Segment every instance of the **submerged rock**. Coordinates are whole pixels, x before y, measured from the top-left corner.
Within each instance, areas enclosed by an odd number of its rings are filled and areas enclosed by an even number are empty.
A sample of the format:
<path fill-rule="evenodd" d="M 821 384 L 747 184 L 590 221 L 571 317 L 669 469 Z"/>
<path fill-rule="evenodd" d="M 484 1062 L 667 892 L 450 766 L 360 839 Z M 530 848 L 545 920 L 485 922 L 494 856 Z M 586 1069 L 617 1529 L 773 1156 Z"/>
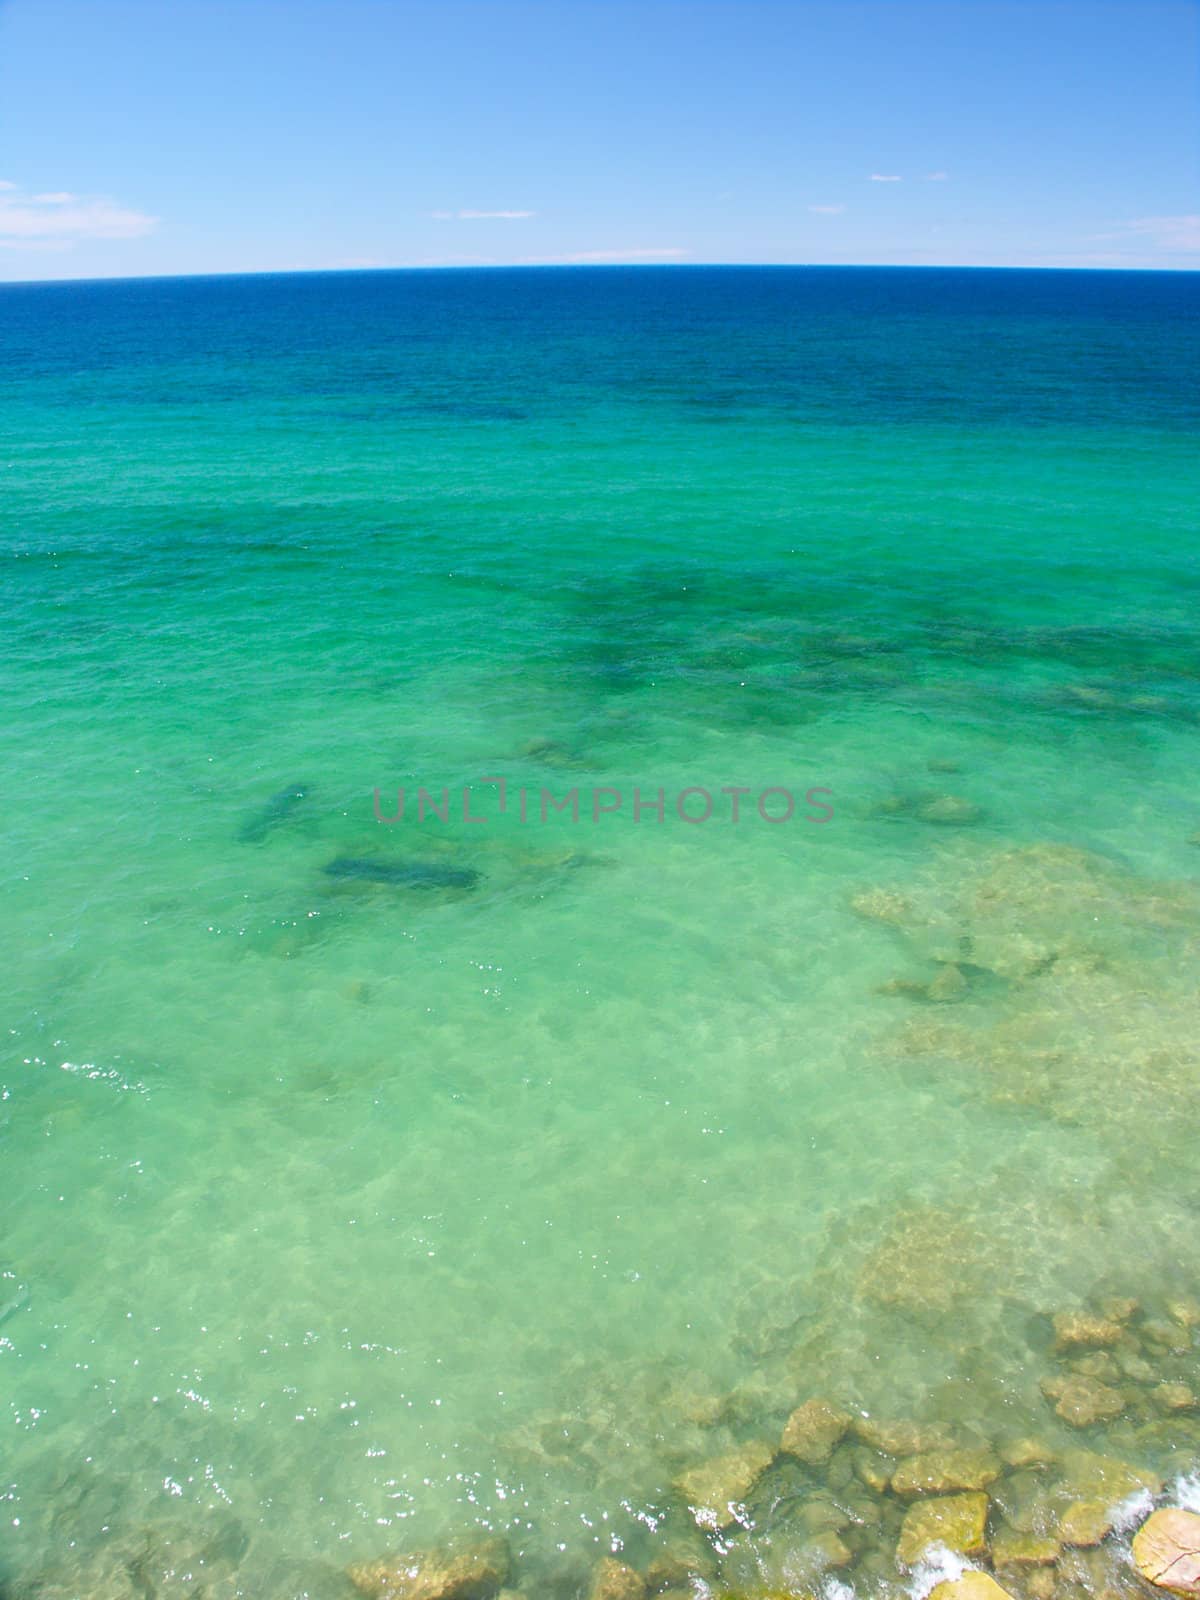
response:
<path fill-rule="evenodd" d="M 481 874 L 474 869 L 450 867 L 439 863 L 423 861 L 394 862 L 376 858 L 362 858 L 341 856 L 326 864 L 323 870 L 326 876 L 338 881 L 362 883 L 417 890 L 472 889 L 480 882 Z"/>
<path fill-rule="evenodd" d="M 914 814 L 923 822 L 941 826 L 969 826 L 981 821 L 984 814 L 980 806 L 960 796 L 949 794 L 928 797 L 917 804 Z"/>
<path fill-rule="evenodd" d="M 897 978 L 889 980 L 880 986 L 879 993 L 894 995 L 931 1004 L 950 1004 L 963 1000 L 969 992 L 970 986 L 963 968 L 954 962 L 944 962 L 934 977 L 927 982 L 914 979 Z"/>
<path fill-rule="evenodd" d="M 932 1546 L 941 1545 L 955 1554 L 967 1556 L 981 1554 L 986 1548 L 986 1526 L 989 1502 L 987 1494 L 980 1492 L 917 1501 L 909 1508 L 902 1525 L 896 1551 L 898 1561 L 907 1566 L 915 1565 Z"/>
<path fill-rule="evenodd" d="M 987 1291 L 989 1280 L 1005 1270 L 1008 1246 L 980 1222 L 948 1207 L 918 1206 L 892 1214 L 880 1238 L 859 1268 L 858 1291 L 883 1307 L 895 1307 L 920 1320 L 932 1323 L 949 1314 L 961 1314 L 964 1304 Z M 908 1437 L 862 1431 L 856 1423 L 858 1436 L 888 1453 L 903 1456 L 954 1445 L 949 1430 L 911 1425 Z"/>
<path fill-rule="evenodd" d="M 680 1476 L 675 1485 L 699 1526 L 715 1530 L 723 1529 L 738 1520 L 738 1510 L 757 1482 L 773 1461 L 775 1452 L 771 1446 L 761 1442 L 752 1442 L 739 1449 L 695 1466 Z"/>
<path fill-rule="evenodd" d="M 1023 1534 L 1040 1534 L 1051 1528 L 1056 1518 L 1058 1501 L 1047 1475 L 1040 1470 L 1026 1468 L 1009 1473 L 994 1484 L 990 1492 L 993 1505 L 1002 1513 L 1005 1523 L 1014 1530 Z"/>
<path fill-rule="evenodd" d="M 690 1536 L 682 1530 L 668 1540 L 646 1567 L 646 1583 L 652 1594 L 677 1589 L 689 1590 L 696 1580 L 707 1583 L 715 1577 L 717 1569 L 716 1559 L 710 1546 L 698 1532 L 691 1530 Z"/>
<path fill-rule="evenodd" d="M 1002 1529 L 996 1535 L 992 1543 L 992 1560 L 995 1567 L 1038 1567 L 1051 1565 L 1058 1559 L 1061 1549 L 1059 1541 L 1051 1537 Z"/>
<path fill-rule="evenodd" d="M 781 1443 L 782 1451 L 810 1465 L 821 1465 L 828 1461 L 835 1447 L 844 1436 L 852 1421 L 851 1416 L 828 1402 L 813 1398 L 797 1408 L 790 1416 L 783 1432 Z"/>
<path fill-rule="evenodd" d="M 876 1495 L 883 1495 L 887 1491 L 895 1464 L 894 1458 L 887 1456 L 869 1448 L 861 1448 L 855 1452 L 853 1460 L 854 1472 L 862 1483 Z"/>
<path fill-rule="evenodd" d="M 1119 1383 L 1122 1375 L 1120 1366 L 1112 1354 L 1106 1350 L 1092 1350 L 1085 1354 L 1069 1360 L 1067 1364 L 1071 1371 L 1114 1385 Z"/>
<path fill-rule="evenodd" d="M 1000 1464 L 988 1449 L 961 1449 L 927 1452 L 902 1460 L 892 1475 L 891 1491 L 904 1499 L 919 1495 L 945 1495 L 957 1491 L 986 1489 L 1000 1474 Z"/>
<path fill-rule="evenodd" d="M 1057 1314 L 1053 1319 L 1055 1335 L 1055 1349 L 1061 1352 L 1080 1349 L 1091 1349 L 1115 1345 L 1122 1336 L 1124 1329 L 1121 1321 L 1078 1311 L 1070 1311 Z"/>
<path fill-rule="evenodd" d="M 1061 1545 L 1075 1547 L 1092 1547 L 1100 1544 L 1112 1530 L 1114 1520 L 1107 1503 L 1099 1500 L 1073 1502 L 1059 1520 L 1057 1532 Z"/>
<path fill-rule="evenodd" d="M 371 1600 L 490 1600 L 505 1583 L 509 1575 L 511 1563 L 507 1542 L 497 1538 L 486 1540 L 455 1553 L 436 1551 L 393 1557 L 348 1568 L 349 1575 L 356 1588 Z"/>
<path fill-rule="evenodd" d="M 806 1541 L 800 1548 L 798 1559 L 804 1571 L 815 1573 L 841 1568 L 852 1564 L 855 1556 L 836 1531 L 828 1530 Z"/>
<path fill-rule="evenodd" d="M 857 914 L 869 919 L 895 925 L 901 925 L 912 916 L 912 904 L 904 897 L 896 892 L 876 887 L 856 894 L 851 901 L 851 909 Z"/>
<path fill-rule="evenodd" d="M 297 781 L 274 794 L 261 808 L 244 823 L 238 834 L 239 841 L 245 843 L 260 843 L 275 829 L 289 822 L 296 810 L 310 794 L 312 786 L 304 781 Z"/>
<path fill-rule="evenodd" d="M 646 1582 L 636 1570 L 612 1557 L 606 1557 L 597 1564 L 589 1594 L 591 1600 L 646 1600 L 647 1590 Z"/>
<path fill-rule="evenodd" d="M 1067 1493 L 1079 1500 L 1101 1500 L 1110 1505 L 1142 1492 L 1155 1496 L 1161 1492 L 1162 1480 L 1155 1474 L 1119 1459 L 1084 1449 L 1069 1449 L 1063 1452 L 1062 1461 L 1063 1486 Z"/>
<path fill-rule="evenodd" d="M 798 1509 L 794 1518 L 795 1525 L 815 1534 L 840 1533 L 852 1525 L 854 1518 L 830 1496 L 819 1493 L 807 1499 Z"/>
<path fill-rule="evenodd" d="M 1136 1349 L 1119 1349 L 1114 1358 L 1123 1376 L 1141 1384 L 1152 1384 L 1157 1376 L 1156 1368 L 1137 1353 Z"/>
<path fill-rule="evenodd" d="M 928 986 L 928 999 L 934 1003 L 952 1003 L 964 998 L 968 991 L 969 986 L 967 978 L 961 967 L 954 963 L 947 963 L 942 965 L 941 969 Z"/>
<path fill-rule="evenodd" d="M 1007 1442 L 1000 1450 L 1000 1457 L 1008 1467 L 1015 1469 L 1050 1466 L 1057 1460 L 1056 1454 L 1044 1441 L 1030 1437 L 1024 1437 Z"/>
<path fill-rule="evenodd" d="M 1042 1380 L 1042 1393 L 1055 1404 L 1056 1414 L 1073 1427 L 1082 1428 L 1117 1416 L 1124 1410 L 1125 1402 L 1121 1393 L 1096 1379 L 1079 1374 Z"/>
<path fill-rule="evenodd" d="M 1142 1324 L 1140 1333 L 1144 1347 L 1149 1347 L 1152 1351 L 1179 1354 L 1187 1353 L 1192 1347 L 1191 1331 L 1186 1325 L 1163 1319 L 1151 1319 Z"/>
<path fill-rule="evenodd" d="M 1138 1572 L 1151 1583 L 1183 1596 L 1200 1596 L 1200 1515 L 1177 1508 L 1167 1508 L 1153 1513 L 1140 1527 L 1132 1542 L 1132 1556 Z"/>
<path fill-rule="evenodd" d="M 883 1421 L 867 1417 L 855 1418 L 852 1430 L 858 1438 L 878 1452 L 896 1457 L 908 1457 L 934 1451 L 953 1449 L 955 1442 L 952 1430 L 940 1424 L 924 1424 L 909 1420 Z"/>
<path fill-rule="evenodd" d="M 1152 1392 L 1152 1398 L 1161 1409 L 1169 1413 L 1176 1413 L 1195 1409 L 1197 1405 L 1196 1396 L 1187 1385 L 1175 1382 L 1163 1382 L 1155 1387 Z"/>

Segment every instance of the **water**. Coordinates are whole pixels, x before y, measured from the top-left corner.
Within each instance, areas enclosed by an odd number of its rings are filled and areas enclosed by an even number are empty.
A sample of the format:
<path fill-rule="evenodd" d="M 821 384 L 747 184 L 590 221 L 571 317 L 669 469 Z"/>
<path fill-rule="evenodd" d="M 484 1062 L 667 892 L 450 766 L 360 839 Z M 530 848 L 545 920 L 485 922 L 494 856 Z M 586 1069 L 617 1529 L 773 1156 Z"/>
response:
<path fill-rule="evenodd" d="M 0 290 L 3 543 L 4 1174 L 0 1344 L 9 1417 L 0 1577 L 92 1593 L 149 1536 L 165 1596 L 204 1552 L 205 1594 L 341 1595 L 343 1566 L 483 1528 L 507 1534 L 525 1592 L 575 1594 L 599 1552 L 645 1563 L 687 1520 L 670 1485 L 683 1468 L 778 1428 L 810 1393 L 878 1414 L 1105 1449 L 1168 1478 L 1200 1468 L 1200 1425 L 1134 1397 L 1109 1425 L 1073 1434 L 1044 1401 L 1049 1314 L 1112 1292 L 1140 1297 L 1150 1318 L 1200 1285 L 1196 957 L 1200 949 L 1197 281 L 1193 275 L 680 268 L 355 274 L 20 286 Z M 844 1580 L 864 1594 L 907 1581 L 863 1538 Z M 687 826 L 673 802 L 688 787 L 712 792 L 712 820 Z M 768 787 L 796 795 L 791 823 L 764 822 L 755 800 Z M 417 786 L 452 792 L 449 821 L 412 815 Z M 581 792 L 582 818 L 540 809 L 541 790 Z M 1194 1356 L 1164 1352 L 1157 1378 L 1192 1379 Z M 831 791 L 832 820 L 808 822 L 810 788 Z M 590 820 L 594 790 L 620 790 L 621 809 Z M 667 805 L 633 818 L 633 787 Z M 749 789 L 736 825 L 722 785 Z"/>

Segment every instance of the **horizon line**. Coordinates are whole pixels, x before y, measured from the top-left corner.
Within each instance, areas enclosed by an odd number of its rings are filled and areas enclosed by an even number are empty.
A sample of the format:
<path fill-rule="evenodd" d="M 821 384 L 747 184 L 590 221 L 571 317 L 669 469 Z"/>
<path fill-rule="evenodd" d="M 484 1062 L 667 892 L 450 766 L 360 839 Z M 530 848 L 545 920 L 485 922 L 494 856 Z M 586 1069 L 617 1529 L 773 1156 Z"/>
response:
<path fill-rule="evenodd" d="M 840 263 L 771 262 L 630 261 L 408 264 L 388 266 L 225 269 L 211 271 L 90 275 L 19 279 L 0 279 L 0 289 L 7 288 L 80 284 L 186 281 L 256 277 L 331 276 L 359 276 L 398 273 L 438 273 L 555 272 L 576 273 L 625 271 L 662 272 L 708 270 L 755 271 L 951 271 L 974 272 L 1126 274 L 1186 274 L 1200 272 L 1200 266 L 1158 266 L 1040 265 L 866 262 Z"/>

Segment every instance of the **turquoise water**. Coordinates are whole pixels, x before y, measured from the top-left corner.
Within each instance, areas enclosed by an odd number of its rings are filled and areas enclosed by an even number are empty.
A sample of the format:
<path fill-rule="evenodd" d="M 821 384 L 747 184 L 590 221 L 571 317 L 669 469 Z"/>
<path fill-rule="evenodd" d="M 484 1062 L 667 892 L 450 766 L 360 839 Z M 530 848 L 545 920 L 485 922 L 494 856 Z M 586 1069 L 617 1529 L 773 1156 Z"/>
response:
<path fill-rule="evenodd" d="M 336 275 L 6 287 L 0 293 L 3 544 L 4 1224 L 0 1340 L 8 1418 L 0 1576 L 13 1583 L 68 1563 L 70 1592 L 97 1593 L 96 1562 L 145 1526 L 179 1550 L 211 1546 L 223 1593 L 340 1595 L 343 1566 L 480 1527 L 506 1532 L 532 1593 L 576 1593 L 598 1551 L 645 1561 L 682 1515 L 670 1487 L 681 1468 L 777 1426 L 813 1392 L 868 1411 L 1068 1438 L 1041 1395 L 1044 1315 L 1114 1292 L 1147 1304 L 1199 1288 L 1200 897 L 1197 282 L 1194 275 L 641 269 Z M 1200 1466 L 1200 1426 L 1149 1429 L 1125 1418 L 1108 1443 L 1168 1476 Z M 713 819 L 688 826 L 673 809 L 682 789 L 711 791 Z M 764 822 L 754 802 L 769 787 L 797 797 L 791 822 Z M 417 786 L 452 792 L 449 820 L 412 815 Z M 590 820 L 596 789 L 620 790 L 622 809 Z M 578 787 L 583 815 L 539 810 Z M 633 819 L 633 787 L 667 805 Z M 722 785 L 750 790 L 736 825 Z"/>

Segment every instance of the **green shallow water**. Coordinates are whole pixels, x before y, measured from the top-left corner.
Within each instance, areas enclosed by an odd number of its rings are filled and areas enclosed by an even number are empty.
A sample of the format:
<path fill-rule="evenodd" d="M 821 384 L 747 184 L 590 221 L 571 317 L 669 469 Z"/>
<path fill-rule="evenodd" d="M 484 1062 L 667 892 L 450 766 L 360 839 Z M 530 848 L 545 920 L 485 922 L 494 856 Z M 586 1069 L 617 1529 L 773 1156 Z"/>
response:
<path fill-rule="evenodd" d="M 879 1414 L 952 1418 L 989 1434 L 1071 1437 L 1042 1399 L 1047 1314 L 1109 1292 L 1162 1302 L 1200 1287 L 1198 1066 L 1200 571 L 1195 534 L 1195 280 L 1116 275 L 646 272 L 377 275 L 5 289 L 0 305 L 5 435 L 3 965 L 6 981 L 2 1368 L 9 1416 L 1 1561 L 13 1584 L 68 1560 L 77 1574 L 142 1525 L 216 1540 L 228 1593 L 337 1593 L 337 1568 L 478 1526 L 507 1532 L 532 1592 L 574 1593 L 598 1551 L 647 1557 L 682 1517 L 670 1485 L 682 1467 L 778 1426 L 812 1392 Z M 1082 1436 L 1172 1477 L 1200 1466 L 1200 1429 L 1133 1416 Z M 488 777 L 583 798 L 583 817 L 500 814 Z M 415 787 L 471 789 L 482 824 L 412 817 Z M 714 792 L 713 820 L 686 826 L 671 801 L 690 786 Z M 772 786 L 797 795 L 792 823 L 763 822 L 752 797 Z M 632 816 L 633 788 L 667 794 L 666 820 Z M 381 827 L 372 804 L 405 787 L 405 820 Z M 831 821 L 802 821 L 811 787 L 830 791 Z M 621 811 L 589 821 L 595 788 L 620 790 Z M 735 826 L 722 785 L 752 790 Z M 433 883 L 385 881 L 416 864 Z M 841 1574 L 867 1593 L 887 1574 Z"/>

